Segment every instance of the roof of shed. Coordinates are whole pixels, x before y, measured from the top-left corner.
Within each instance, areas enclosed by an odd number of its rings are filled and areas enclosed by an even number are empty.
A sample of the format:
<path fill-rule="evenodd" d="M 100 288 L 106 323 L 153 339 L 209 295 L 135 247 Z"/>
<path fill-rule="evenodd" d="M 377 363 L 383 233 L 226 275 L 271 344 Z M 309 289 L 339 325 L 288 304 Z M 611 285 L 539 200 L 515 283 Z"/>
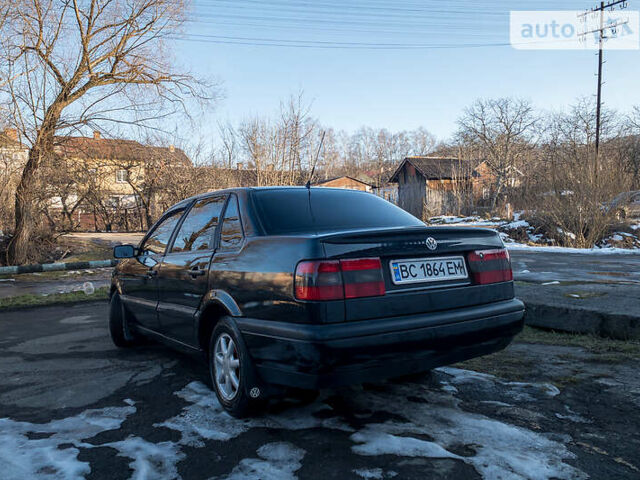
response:
<path fill-rule="evenodd" d="M 416 156 L 412 157 L 406 157 L 401 163 L 390 178 L 389 182 L 398 183 L 398 175 L 407 163 L 411 164 L 416 170 L 428 180 L 455 179 L 464 179 L 469 178 L 472 174 L 471 161 L 448 157 L 437 157 Z"/>

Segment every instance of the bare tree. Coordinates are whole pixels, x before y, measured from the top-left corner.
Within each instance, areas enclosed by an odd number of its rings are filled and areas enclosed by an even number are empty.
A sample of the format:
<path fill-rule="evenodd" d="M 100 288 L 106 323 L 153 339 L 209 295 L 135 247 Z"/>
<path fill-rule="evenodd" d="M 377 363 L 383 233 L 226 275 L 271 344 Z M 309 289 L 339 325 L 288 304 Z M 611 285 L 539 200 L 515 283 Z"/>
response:
<path fill-rule="evenodd" d="M 501 98 L 499 99 L 479 100 L 465 110 L 458 122 L 459 129 L 457 135 L 460 142 L 469 146 L 478 146 L 482 152 L 485 159 L 495 178 L 495 185 L 492 192 L 491 209 L 495 208 L 497 201 L 506 185 L 511 172 L 532 148 L 538 120 L 530 103 L 524 100 L 511 98 Z"/>
<path fill-rule="evenodd" d="M 602 130 L 604 142 L 601 147 L 598 173 L 594 173 L 595 110 L 589 100 L 581 99 L 568 112 L 551 115 L 547 118 L 546 134 L 540 150 L 541 159 L 538 169 L 532 173 L 537 181 L 537 196 L 529 197 L 529 204 L 538 206 L 536 214 L 544 223 L 549 236 L 564 245 L 579 247 L 591 247 L 603 238 L 612 220 L 611 213 L 603 206 L 620 191 L 626 189 L 628 175 L 620 167 L 617 146 L 609 140 L 618 131 L 615 112 L 606 109 L 602 113 Z"/>
<path fill-rule="evenodd" d="M 435 136 L 428 131 L 423 127 L 418 128 L 409 134 L 411 142 L 412 155 L 423 156 L 431 154 L 435 149 L 437 142 Z"/>
<path fill-rule="evenodd" d="M 155 120 L 184 109 L 186 98 L 208 99 L 205 86 L 187 74 L 175 72 L 164 40 L 178 31 L 184 19 L 186 9 L 185 0 L 144 0 L 133 2 L 122 0 L 101 1 L 97 0 L 33 0 L 25 2 L 19 0 L 11 4 L 12 21 L 5 23 L 0 32 L 2 43 L 0 65 L 4 82 L 0 87 L 0 100 L 6 104 L 15 121 L 15 125 L 30 145 L 29 156 L 15 195 L 15 232 L 7 254 L 10 263 L 24 263 L 28 258 L 29 235 L 35 222 L 34 191 L 40 169 L 53 153 L 57 134 L 109 122 L 118 122 L 130 125 L 151 126 Z"/>
<path fill-rule="evenodd" d="M 226 124 L 218 123 L 218 133 L 220 138 L 221 148 L 220 146 L 221 156 L 224 160 L 224 165 L 228 168 L 232 168 L 237 159 L 239 147 L 238 136 L 236 131 L 231 123 L 227 122 Z"/>

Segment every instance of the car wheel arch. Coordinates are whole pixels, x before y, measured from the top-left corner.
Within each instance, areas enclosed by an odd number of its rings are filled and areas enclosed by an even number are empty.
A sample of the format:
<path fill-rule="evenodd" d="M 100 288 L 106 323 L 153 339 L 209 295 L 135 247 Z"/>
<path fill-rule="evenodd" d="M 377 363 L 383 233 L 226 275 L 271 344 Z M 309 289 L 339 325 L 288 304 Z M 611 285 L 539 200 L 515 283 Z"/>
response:
<path fill-rule="evenodd" d="M 233 316 L 233 314 L 226 305 L 219 301 L 215 300 L 211 300 L 203 304 L 198 315 L 196 328 L 198 345 L 203 352 L 208 353 L 210 336 L 221 318 L 227 316 Z"/>

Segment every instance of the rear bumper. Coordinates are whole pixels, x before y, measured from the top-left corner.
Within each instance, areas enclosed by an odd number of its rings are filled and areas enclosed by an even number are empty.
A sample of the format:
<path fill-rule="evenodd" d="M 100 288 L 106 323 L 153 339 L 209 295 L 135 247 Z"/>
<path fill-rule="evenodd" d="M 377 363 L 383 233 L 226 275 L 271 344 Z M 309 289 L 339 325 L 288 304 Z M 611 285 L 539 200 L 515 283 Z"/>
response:
<path fill-rule="evenodd" d="M 380 380 L 386 378 L 415 373 L 498 351 L 506 347 L 523 326 L 524 305 L 519 300 L 514 299 L 485 305 L 433 313 L 335 324 L 305 325 L 240 318 L 235 319 L 248 347 L 258 373 L 264 382 L 310 389 Z"/>

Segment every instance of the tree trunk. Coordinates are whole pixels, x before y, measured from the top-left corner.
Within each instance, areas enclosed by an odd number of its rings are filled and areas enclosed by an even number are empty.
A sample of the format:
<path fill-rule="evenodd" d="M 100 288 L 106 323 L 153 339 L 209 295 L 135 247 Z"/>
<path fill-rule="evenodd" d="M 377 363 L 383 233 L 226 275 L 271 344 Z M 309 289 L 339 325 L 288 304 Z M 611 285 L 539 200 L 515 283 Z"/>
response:
<path fill-rule="evenodd" d="M 23 171 L 20 182 L 17 187 L 15 197 L 15 226 L 14 235 L 9 245 L 7 256 L 7 263 L 10 265 L 18 265 L 26 263 L 29 259 L 29 250 L 31 237 L 36 220 L 35 192 L 36 186 L 36 178 L 37 170 L 41 162 L 43 150 L 41 145 L 36 144 L 29 152 L 28 159 Z"/>

